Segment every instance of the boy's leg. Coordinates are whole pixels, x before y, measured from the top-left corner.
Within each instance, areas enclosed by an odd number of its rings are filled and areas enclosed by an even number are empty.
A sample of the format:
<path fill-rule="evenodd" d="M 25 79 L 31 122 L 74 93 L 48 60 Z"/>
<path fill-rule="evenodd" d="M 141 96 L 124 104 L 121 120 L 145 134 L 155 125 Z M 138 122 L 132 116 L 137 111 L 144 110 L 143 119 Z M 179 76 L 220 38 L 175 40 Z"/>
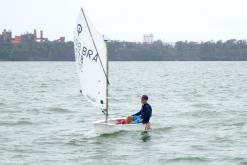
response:
<path fill-rule="evenodd" d="M 127 116 L 126 123 L 127 124 L 128 124 L 132 123 L 134 119 L 133 120 L 133 116 L 129 116 L 128 118 Z"/>

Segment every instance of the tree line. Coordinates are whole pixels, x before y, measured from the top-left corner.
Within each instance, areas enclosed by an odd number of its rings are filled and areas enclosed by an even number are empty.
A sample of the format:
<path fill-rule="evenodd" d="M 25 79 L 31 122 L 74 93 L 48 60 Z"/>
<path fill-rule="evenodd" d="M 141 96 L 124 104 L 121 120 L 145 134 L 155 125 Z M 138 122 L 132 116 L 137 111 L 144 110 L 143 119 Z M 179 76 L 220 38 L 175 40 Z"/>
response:
<path fill-rule="evenodd" d="M 247 61 L 247 41 L 243 40 L 239 40 L 231 39 L 232 40 L 222 41 L 193 42 L 185 41 L 179 41 L 173 44 L 165 43 L 161 42 L 160 40 L 156 41 L 151 44 L 147 44 L 131 42 L 117 41 L 113 41 L 107 42 L 109 57 L 110 61 Z M 25 43 L 17 45 L 9 44 L 0 44 L 0 61 L 74 61 L 74 53 L 73 42 L 60 43 L 56 42 L 45 42 L 39 43 L 33 42 L 35 43 Z"/>

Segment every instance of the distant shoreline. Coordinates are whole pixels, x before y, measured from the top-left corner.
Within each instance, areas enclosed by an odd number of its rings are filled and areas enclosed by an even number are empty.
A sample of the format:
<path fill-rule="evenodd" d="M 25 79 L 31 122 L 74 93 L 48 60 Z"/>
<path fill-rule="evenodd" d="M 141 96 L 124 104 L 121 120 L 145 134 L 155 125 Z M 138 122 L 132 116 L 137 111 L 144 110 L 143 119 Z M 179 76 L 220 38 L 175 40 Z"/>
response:
<path fill-rule="evenodd" d="M 109 61 L 247 61 L 247 41 L 243 40 L 237 40 L 234 39 L 223 42 L 221 41 L 214 42 L 214 41 L 203 42 L 197 43 L 199 42 L 177 41 L 174 45 L 166 43 L 162 43 L 161 41 L 156 41 L 151 44 L 136 43 L 132 42 L 116 41 L 107 42 L 109 57 Z M 63 43 L 55 42 L 45 42 L 39 43 L 25 43 L 17 45 L 9 44 L 0 44 L 0 61 L 74 61 L 74 53 L 73 42 L 67 42 Z"/>

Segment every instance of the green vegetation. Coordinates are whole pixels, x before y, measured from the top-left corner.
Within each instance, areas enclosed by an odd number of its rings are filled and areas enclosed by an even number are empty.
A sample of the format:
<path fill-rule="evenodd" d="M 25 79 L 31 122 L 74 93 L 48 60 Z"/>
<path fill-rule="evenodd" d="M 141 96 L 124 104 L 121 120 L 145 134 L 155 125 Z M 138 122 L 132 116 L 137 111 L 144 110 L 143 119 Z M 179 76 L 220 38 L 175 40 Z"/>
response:
<path fill-rule="evenodd" d="M 35 42 L 31 43 L 25 43 L 17 45 L 7 44 L 0 44 L 0 60 L 3 61 L 53 61 L 64 61 L 73 60 L 73 43 L 71 42 L 64 43 L 52 42 L 46 42 L 40 43 Z"/>
<path fill-rule="evenodd" d="M 152 44 L 148 44 L 128 42 L 124 42 L 116 41 L 108 42 L 108 49 L 110 60 L 115 61 L 243 61 L 247 60 L 247 42 L 244 40 L 237 40 L 233 39 L 224 42 L 220 41 L 215 42 L 211 41 L 205 42 L 186 42 L 181 41 L 177 42 L 173 45 L 156 41 Z M 41 43 L 24 43 L 19 45 L 5 44 L 0 44 L 0 61 L 70 61 L 74 60 L 73 46 L 73 42 L 60 43 L 56 42 L 45 42 Z"/>

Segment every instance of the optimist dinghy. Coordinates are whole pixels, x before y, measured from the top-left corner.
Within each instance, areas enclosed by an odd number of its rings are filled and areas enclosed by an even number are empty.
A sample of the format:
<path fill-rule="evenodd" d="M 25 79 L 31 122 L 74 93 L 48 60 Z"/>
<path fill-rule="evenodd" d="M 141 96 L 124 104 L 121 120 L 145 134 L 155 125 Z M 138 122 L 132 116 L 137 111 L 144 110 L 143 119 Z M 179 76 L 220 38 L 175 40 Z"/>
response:
<path fill-rule="evenodd" d="M 128 131 L 144 131 L 147 125 L 141 124 L 122 124 L 119 121 L 124 119 L 108 119 L 109 114 L 108 101 L 108 88 L 109 82 L 108 75 L 108 62 L 107 49 L 106 44 L 103 37 L 98 33 L 93 25 L 81 7 L 74 30 L 74 46 L 75 58 L 77 69 L 78 74 L 80 81 L 81 92 L 88 101 L 98 108 L 102 110 L 105 115 L 105 120 L 101 120 L 94 123 L 94 127 L 97 133 L 103 134 L 106 133 L 110 133 L 123 130 Z"/>

